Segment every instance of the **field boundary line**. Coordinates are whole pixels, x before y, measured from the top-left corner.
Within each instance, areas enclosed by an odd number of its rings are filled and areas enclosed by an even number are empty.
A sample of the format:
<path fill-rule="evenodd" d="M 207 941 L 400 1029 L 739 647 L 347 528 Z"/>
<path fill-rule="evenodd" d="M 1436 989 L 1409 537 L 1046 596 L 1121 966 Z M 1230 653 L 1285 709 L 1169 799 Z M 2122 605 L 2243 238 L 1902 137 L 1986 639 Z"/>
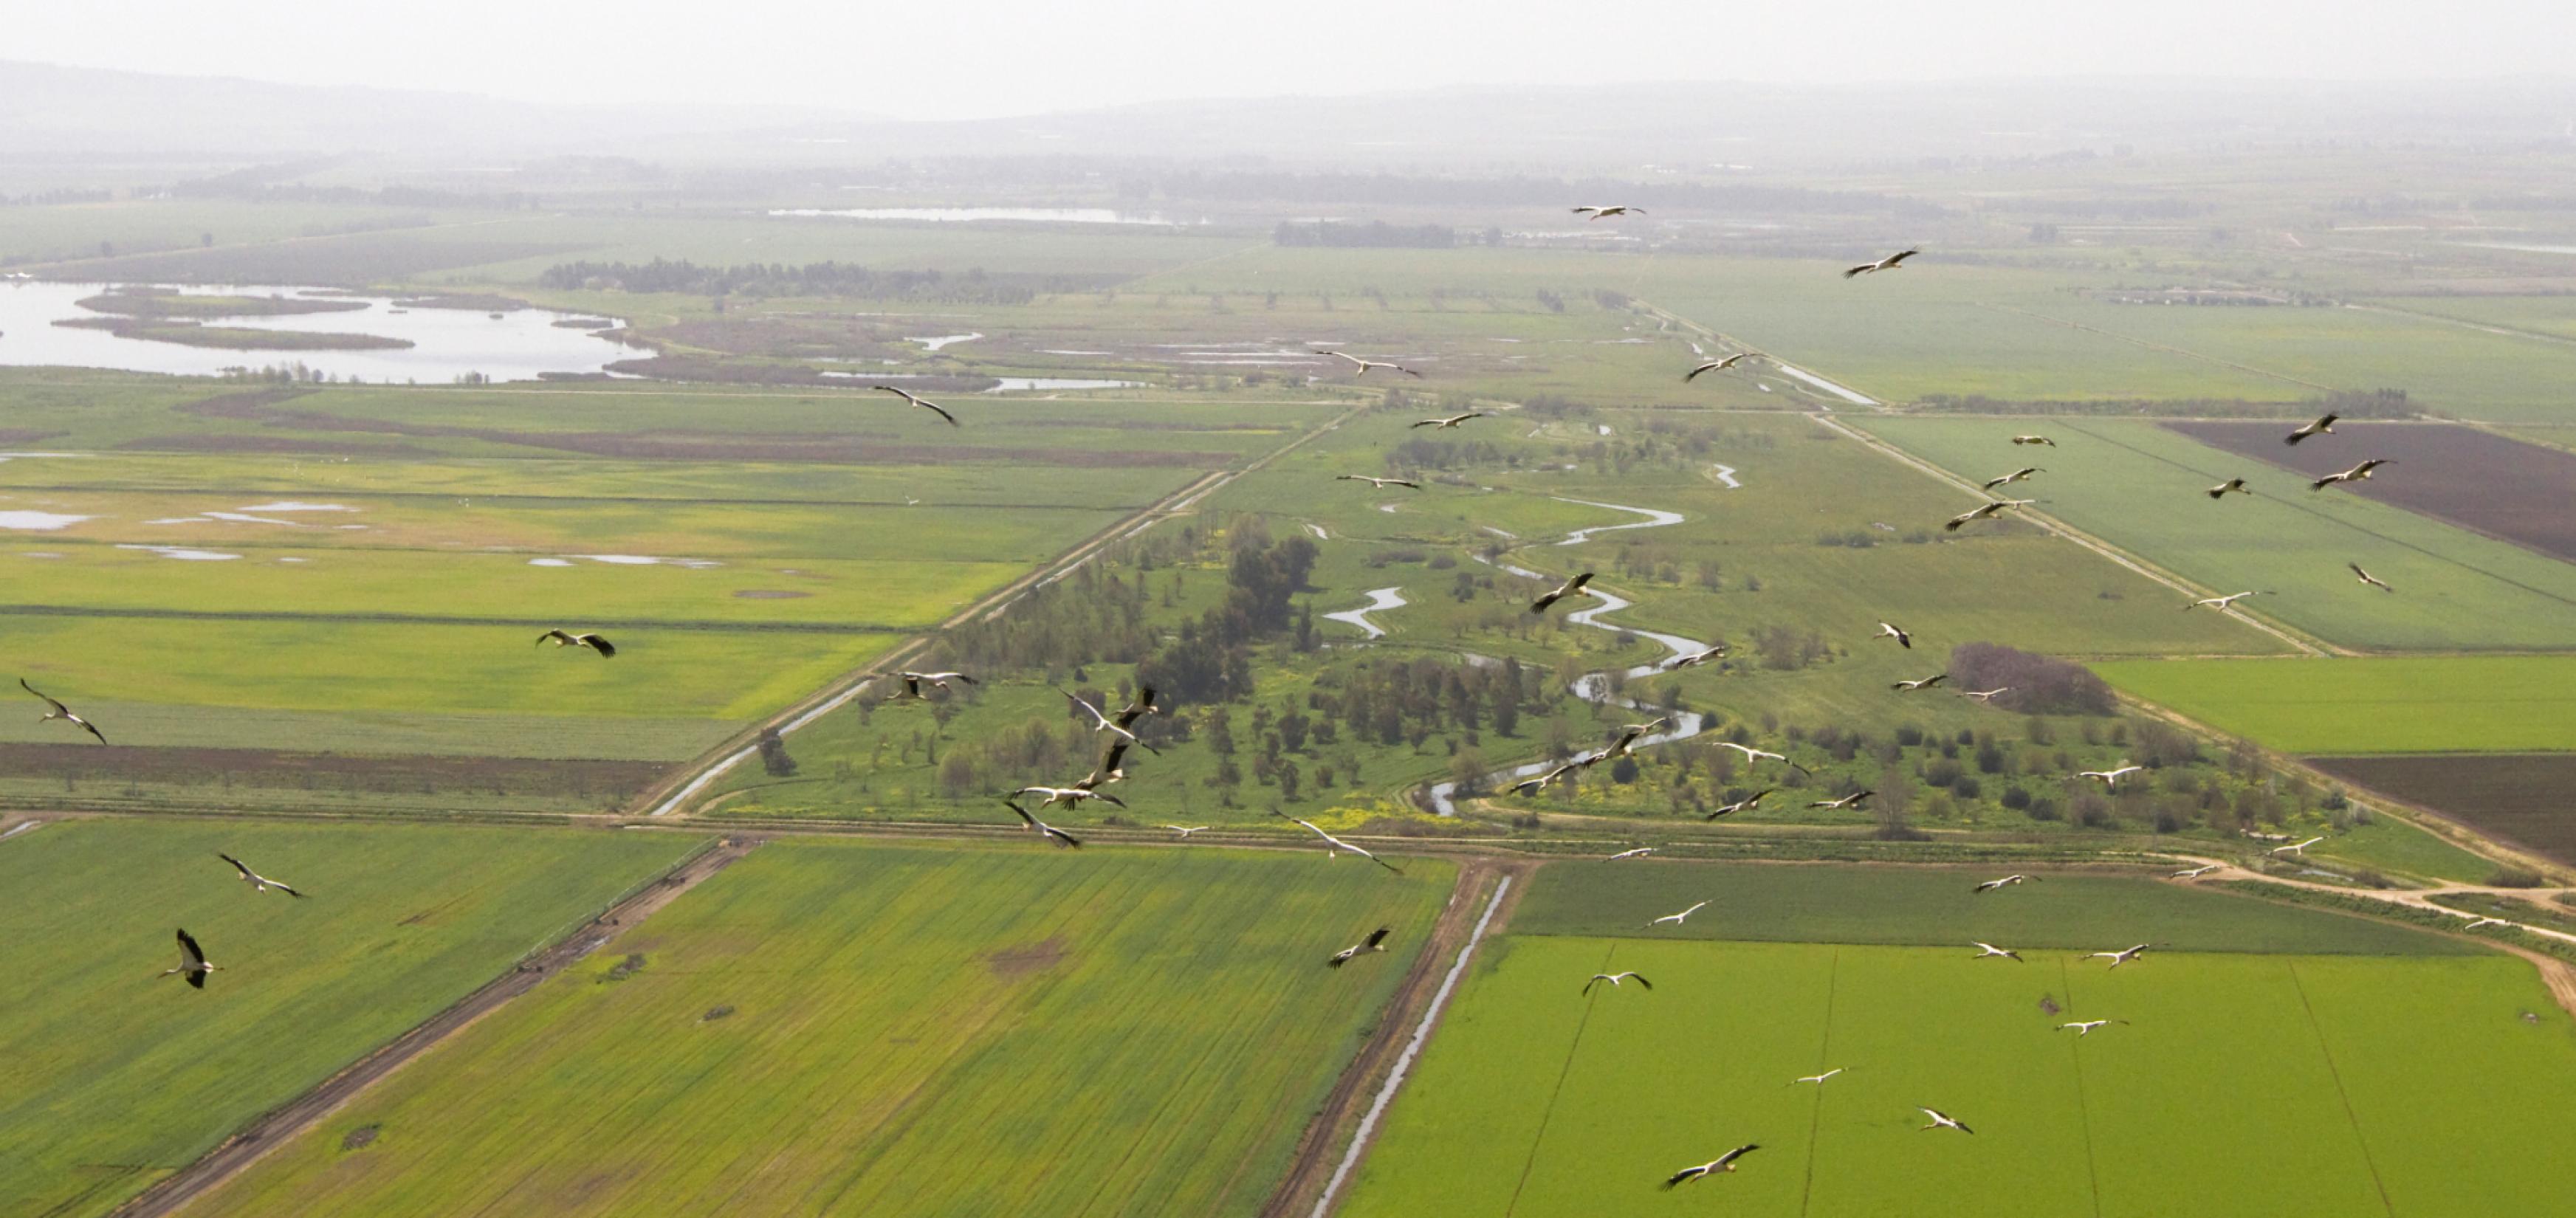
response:
<path fill-rule="evenodd" d="M 1817 1140 L 1821 1125 L 1821 1111 L 1824 1099 L 1825 1088 L 1820 1084 L 1812 1111 L 1805 1171 L 1802 1181 L 1800 1216 L 1805 1218 L 1811 1207 L 1813 1171 L 1817 1156 Z M 1829 962 L 1827 1001 L 1822 1021 L 1824 1032 L 1815 1069 L 1823 1070 L 1829 1057 L 1832 1027 L 1832 1017 L 1838 985 L 1840 944 L 1835 944 Z"/>
<path fill-rule="evenodd" d="M 590 955 L 627 926 L 642 920 L 756 849 L 765 838 L 725 838 L 709 849 L 701 849 L 630 890 L 630 894 L 577 925 L 550 946 L 520 958 L 501 974 L 427 1019 L 353 1061 L 311 1089 L 244 1123 L 204 1155 L 166 1176 L 111 1211 L 110 1218 L 164 1218 L 247 1169 L 269 1151 L 296 1139 L 411 1061 Z"/>
<path fill-rule="evenodd" d="M 2142 348 L 2211 364 L 2328 393 L 2336 392 L 2336 387 L 2277 372 L 2123 334 L 2109 330 L 2010 306 L 1976 301 L 1978 307 L 2103 337 Z"/>
<path fill-rule="evenodd" d="M 2394 315 L 2434 322 L 2499 336 L 2531 340 L 2563 345 L 2576 345 L 2576 340 L 2565 336 L 2489 322 L 2479 322 L 2427 312 L 2381 304 L 2346 302 L 2341 307 L 2354 311 Z"/>
<path fill-rule="evenodd" d="M 1431 995 L 1411 1035 L 1353 1133 L 1349 1146 L 1317 1197 L 1311 1218 L 1326 1218 L 1345 1183 L 1373 1143 L 1375 1128 L 1409 1073 L 1412 1064 L 1437 1027 L 1441 1014 L 1520 873 L 1503 869 L 1492 894 L 1437 989 Z M 1300 1169 L 1293 1169 L 1280 1194 L 1262 1213 L 1281 1213 Z M 1474 871 L 1461 868 L 1461 891 L 1473 892 L 1467 885 Z M 1328 1133 L 1334 1113 L 1326 1112 L 1323 1127 Z M 1393 1005 L 1401 1007 L 1402 993 Z"/>
<path fill-rule="evenodd" d="M 1877 407 L 1884 404 L 1884 397 L 1866 394 L 1842 381 L 1835 380 L 1764 352 L 1761 357 L 1781 368 L 1792 383 L 1789 387 L 1795 395 L 1812 400 L 1826 412 L 1833 411 L 1833 400 L 1839 396 L 1823 390 L 1823 386 L 1831 386 L 1864 401 L 1842 399 L 1845 405 Z M 1681 327 L 1702 337 L 1748 351 L 1762 351 L 1754 345 L 1632 295 L 1629 303 L 1648 315 Z"/>
<path fill-rule="evenodd" d="M 1509 1218 L 1516 1212 L 1518 1200 L 1534 1167 L 1539 1148 L 1543 1144 L 1545 1131 L 1552 1122 L 1553 1112 L 1561 1096 L 1562 1087 L 1570 1073 L 1591 1014 L 1599 1005 L 1587 998 L 1582 1016 L 1571 1040 L 1558 1078 L 1552 1087 L 1530 1149 L 1503 1217 Z M 1605 972 L 1613 964 L 1620 939 L 1612 939 L 1598 968 Z"/>
<path fill-rule="evenodd" d="M 2348 1122 L 2382 1203 L 2384 1212 L 2393 1218 L 2393 1205 L 2341 1078 L 2339 1070 L 2298 972 L 2295 958 L 2285 958 L 2284 962 L 2316 1039 L 2319 1049 L 2346 1113 Z"/>
<path fill-rule="evenodd" d="M 821 688 L 738 732 L 629 800 L 625 809 L 658 817 L 678 812 L 722 775 L 755 753 L 763 735 L 773 730 L 783 736 L 859 697 L 879 676 L 929 648 L 947 629 L 1004 611 L 1027 593 L 1065 576 L 1112 545 L 1193 508 L 1201 499 L 1344 423 L 1369 407 L 1356 403 L 1337 416 L 1239 468 L 1209 471 L 1142 509 L 1114 521 L 1048 563 L 1042 564 L 928 629 L 900 641 L 867 664 L 832 679 Z"/>
<path fill-rule="evenodd" d="M 2074 527 L 2050 514 L 2024 511 L 2023 518 L 2043 530 L 2071 542 L 2137 574 L 2191 597 L 2204 591 L 2178 575 Z M 1811 419 L 1887 457 L 1954 488 L 1983 497 L 1982 485 L 1903 449 L 1882 438 L 1823 414 L 1810 414 Z M 2282 626 L 2240 612 L 2236 618 L 2253 628 L 2276 637 L 2307 656 L 2325 656 L 2334 645 L 2310 642 Z"/>

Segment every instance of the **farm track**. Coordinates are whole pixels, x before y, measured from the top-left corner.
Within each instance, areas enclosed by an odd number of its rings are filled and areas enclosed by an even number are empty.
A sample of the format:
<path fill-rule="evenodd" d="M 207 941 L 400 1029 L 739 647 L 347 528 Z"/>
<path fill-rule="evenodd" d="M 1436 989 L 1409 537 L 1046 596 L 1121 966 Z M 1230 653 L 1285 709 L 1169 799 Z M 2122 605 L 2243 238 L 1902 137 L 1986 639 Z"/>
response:
<path fill-rule="evenodd" d="M 1385 1009 L 1375 1030 L 1336 1082 L 1301 1137 L 1288 1170 L 1260 1211 L 1261 1218 L 1288 1218 L 1333 1200 L 1323 1193 L 1335 1173 L 1333 1151 L 1346 1129 L 1356 1138 L 1358 1113 L 1370 1095 L 1370 1084 L 1386 1079 L 1402 1046 L 1420 1019 L 1441 973 L 1449 967 L 1483 911 L 1482 899 L 1490 883 L 1512 877 L 1516 890 L 1495 912 L 1504 926 L 1538 864 L 1535 860 L 1507 861 L 1485 856 L 1462 860 L 1451 898 L 1411 968 Z M 1365 1156 L 1365 1144 L 1348 1145 L 1347 1155 L 1355 1162 Z"/>
<path fill-rule="evenodd" d="M 1026 594 L 1073 571 L 1110 546 L 1172 517 L 1189 513 L 1206 496 L 1340 426 L 1370 407 L 1362 402 L 1237 469 L 1213 471 L 1092 535 L 1049 563 L 1032 570 L 954 614 L 931 629 L 907 639 L 864 668 L 844 674 L 816 692 L 740 732 L 710 752 L 639 794 L 628 806 L 658 816 L 680 811 L 687 801 L 756 750 L 758 741 L 767 731 L 789 732 L 860 695 L 875 678 L 926 651 L 946 629 L 1001 612 Z"/>
<path fill-rule="evenodd" d="M 291 1140 L 440 1042 L 461 1031 L 584 958 L 614 936 L 616 928 L 647 917 L 757 848 L 761 838 L 728 839 L 688 860 L 617 903 L 433 1017 L 387 1042 L 314 1088 L 251 1121 L 204 1156 L 172 1173 L 111 1212 L 110 1218 L 163 1218 L 249 1167 L 270 1149 Z"/>

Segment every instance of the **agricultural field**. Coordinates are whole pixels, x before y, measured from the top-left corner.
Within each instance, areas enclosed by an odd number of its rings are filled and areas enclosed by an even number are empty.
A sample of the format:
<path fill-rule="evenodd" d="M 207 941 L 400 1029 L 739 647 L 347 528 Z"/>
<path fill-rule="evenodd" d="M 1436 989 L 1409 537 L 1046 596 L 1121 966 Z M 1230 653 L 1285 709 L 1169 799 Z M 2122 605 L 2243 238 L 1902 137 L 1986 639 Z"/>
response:
<path fill-rule="evenodd" d="M 790 840 L 768 844 L 502 1012 L 467 1030 L 202 1200 L 191 1213 L 363 1212 L 390 1217 L 481 1212 L 727 1214 L 753 1210 L 903 1215 L 977 1212 L 1240 1215 L 1259 1213 L 1316 1105 L 1376 1022 L 1452 888 L 1449 865 L 1414 859 L 1404 875 L 1316 854 L 896 845 Z M 1323 958 L 1382 924 L 1391 926 L 1390 951 L 1329 972 Z"/>
<path fill-rule="evenodd" d="M 2398 753 L 2518 753 L 2576 750 L 2576 656 L 2414 656 L 2359 659 L 2106 661 L 2092 667 L 2121 689 L 2189 716 L 2230 735 L 2246 737 L 2281 752 L 2318 755 Z"/>
<path fill-rule="evenodd" d="M 2379 650 L 2548 650 L 2576 636 L 2576 566 L 2338 489 L 2313 491 L 2297 476 L 2249 467 L 2244 458 L 2141 421 L 2055 419 L 2044 427 L 2060 444 L 2037 457 L 2003 442 L 2010 435 L 2040 428 L 2012 419 L 1872 418 L 1867 429 L 1953 472 L 1980 480 L 2030 463 L 2049 471 L 2022 484 L 2039 509 L 2213 592 L 2259 591 L 2242 609 L 2346 647 Z M 2210 502 L 2205 490 L 2235 476 L 2247 476 L 2255 494 Z M 2392 594 L 2358 583 L 2345 566 L 2356 561 L 2397 590 Z M 2406 476 L 2402 465 L 2381 478 Z M 2187 598 L 2165 593 L 2177 607 Z"/>
<path fill-rule="evenodd" d="M 16 575 L 6 611 L 29 655 L 20 674 L 98 721 L 115 748 L 70 751 L 59 724 L 0 725 L 0 745 L 20 746 L 0 799 L 82 798 L 132 807 L 217 802 L 367 809 L 595 810 L 616 807 L 656 774 L 826 685 L 1209 472 L 1242 464 L 1332 417 L 1331 407 L 1277 408 L 1257 420 L 1209 403 L 960 403 L 975 425 L 960 428 L 856 394 L 635 387 L 412 390 L 340 387 L 166 392 L 166 381 L 26 373 L 0 383 L 35 451 L 0 462 L 0 566 Z M 619 656 L 530 649 L 539 631 L 559 626 L 606 632 Z M 515 763 L 532 758 L 583 763 L 552 771 Z"/>
<path fill-rule="evenodd" d="M 2576 777 L 2576 754 L 2508 754 L 2309 757 L 2307 763 L 2337 778 L 2401 800 L 2433 808 L 2484 833 L 2576 867 L 2576 816 L 2569 813 L 2565 794 Z"/>
<path fill-rule="evenodd" d="M 1544 1215 L 1650 1205 L 1667 1174 L 1749 1141 L 1762 1146 L 1731 1174 L 1681 1186 L 1732 1212 L 1876 1213 L 1934 1204 L 2007 1213 L 2159 1214 L 2187 1195 L 2196 1213 L 2337 1216 L 2376 1211 L 2467 1216 L 2545 1204 L 2572 1182 L 2542 1119 L 2494 1126 L 2496 1104 L 2534 1113 L 2566 1112 L 2576 1037 L 2528 964 L 2397 928 L 2370 928 L 2376 943 L 2323 946 L 2311 928 L 2336 918 L 2193 892 L 2142 918 L 2187 941 L 2114 971 L 2070 958 L 2098 932 L 2127 943 L 2155 932 L 2112 932 L 2109 911 L 2054 929 L 2047 916 L 1957 907 L 2046 897 L 2058 915 L 2113 893 L 2052 891 L 2049 882 L 1982 899 L 1899 889 L 1873 906 L 1879 926 L 1818 902 L 1810 942 L 1731 942 L 1727 925 L 1793 927 L 1799 914 L 1691 926 L 1690 938 L 1630 928 L 1593 935 L 1534 933 L 1520 915 L 1472 973 L 1386 1123 L 1341 1212 L 1359 1217 L 1427 1212 Z M 1550 865 L 1523 908 L 1585 906 L 1576 923 L 1666 909 L 1643 893 L 1592 883 L 1588 898 L 1549 891 L 1573 864 Z M 1746 869 L 1649 864 L 1630 873 L 1693 872 L 1722 905 Z M 1966 940 L 1990 929 L 2028 961 L 1974 961 Z M 1976 1135 L 1919 1133 L 1925 1103 L 1963 1119 Z M 1579 990 L 1593 972 L 1643 972 L 1656 987 Z M 1755 890 L 1776 897 L 1825 868 L 1776 868 L 1797 878 Z M 2094 1018 L 2126 1020 L 2081 1038 L 2055 1025 Z M 1882 944 L 1945 933 L 1957 938 L 1936 948 Z M 1940 1054 L 1923 1053 L 1925 1027 L 1942 1028 Z M 1820 1088 L 1790 1079 L 1842 1069 Z M 1681 1043 L 1725 1046 L 1721 1052 L 1672 1053 Z M 2128 1151 L 2152 1143 L 2154 1163 Z"/>
<path fill-rule="evenodd" d="M 100 1214 L 209 1149 L 254 1116 L 310 1088 L 371 1049 L 449 1005 L 678 861 L 705 840 L 683 834 L 107 820 L 46 823 L 0 842 L 0 883 L 11 895 L 11 984 L 0 996 L 0 1050 L 14 1064 L 0 1105 L 0 1213 L 76 1218 Z M 190 930 L 218 967 L 201 993 L 154 972 L 177 962 L 173 927 Z M 308 893 L 307 900 L 251 892 L 215 854 L 228 852 Z"/>
<path fill-rule="evenodd" d="M 2335 434 L 2294 447 L 2280 443 L 2286 428 L 2274 423 L 2197 421 L 2169 423 L 2173 429 L 2213 447 L 2287 467 L 2313 479 L 2347 469 L 2365 458 L 2383 459 L 2402 467 L 2349 486 L 2351 493 L 2427 515 L 2564 560 L 2576 560 L 2576 515 L 2566 508 L 2576 497 L 2576 454 L 2516 441 L 2489 431 L 2458 425 L 2340 423 Z"/>

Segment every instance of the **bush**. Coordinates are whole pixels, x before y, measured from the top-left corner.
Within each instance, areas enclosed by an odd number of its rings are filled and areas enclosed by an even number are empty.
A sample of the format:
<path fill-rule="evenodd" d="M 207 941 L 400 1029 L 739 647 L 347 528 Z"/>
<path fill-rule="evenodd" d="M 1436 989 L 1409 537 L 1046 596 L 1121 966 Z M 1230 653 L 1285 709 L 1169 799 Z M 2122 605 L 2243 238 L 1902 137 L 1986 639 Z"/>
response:
<path fill-rule="evenodd" d="M 2027 791 L 2017 786 L 2007 788 L 1998 800 L 2002 806 L 2009 809 L 2018 811 L 2028 809 L 2033 806 L 2033 799 Z"/>
<path fill-rule="evenodd" d="M 1961 781 L 1963 775 L 1961 767 L 1955 762 L 1946 759 L 1934 762 L 1926 768 L 1922 779 L 1926 784 L 1938 788 L 1950 788 Z"/>
<path fill-rule="evenodd" d="M 1993 702 L 2014 712 L 2110 716 L 2118 704 L 2108 684 L 2081 665 L 1992 643 L 1974 642 L 1954 648 L 1949 667 L 1952 681 L 1967 689 L 2007 688 Z M 2049 743 L 2034 737 L 2033 743 Z"/>
<path fill-rule="evenodd" d="M 1903 747 L 1917 747 L 1923 744 L 1925 737 L 1923 729 L 1917 726 L 1909 724 L 1896 728 L 1895 739 Z"/>
<path fill-rule="evenodd" d="M 2508 865 L 2498 867 L 2486 882 L 2493 887 L 2525 889 L 2544 887 L 2547 878 L 2539 872 L 2529 868 Z"/>
<path fill-rule="evenodd" d="M 1951 785 L 1951 791 L 1956 798 L 1962 801 L 1973 801 L 1980 798 L 1982 793 L 1981 783 L 1975 778 L 1962 774 Z"/>

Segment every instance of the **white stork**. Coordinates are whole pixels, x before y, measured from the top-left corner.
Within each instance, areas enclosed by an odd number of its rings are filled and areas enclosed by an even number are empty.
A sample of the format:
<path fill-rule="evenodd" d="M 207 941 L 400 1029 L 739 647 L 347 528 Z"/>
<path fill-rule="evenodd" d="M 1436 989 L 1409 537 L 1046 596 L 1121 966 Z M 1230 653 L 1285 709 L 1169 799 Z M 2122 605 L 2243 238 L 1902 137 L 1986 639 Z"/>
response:
<path fill-rule="evenodd" d="M 1042 822 L 1007 797 L 1001 801 L 1022 819 L 1026 828 L 1037 831 L 1050 840 L 1071 848 L 1081 848 L 1082 841 L 1062 830 Z M 1081 792 L 1080 796 L 1109 799 L 1105 796 L 1095 796 L 1088 792 Z M 1052 790 L 1047 788 L 1027 788 L 1023 792 Z M 1051 796 L 1049 803 L 1056 802 Z"/>
<path fill-rule="evenodd" d="M 1703 650 L 1677 655 L 1666 662 L 1663 667 L 1668 671 L 1705 664 L 1726 655 L 1728 648 L 1727 644 L 1719 643 Z"/>
<path fill-rule="evenodd" d="M 1739 801 L 1721 806 L 1708 813 L 1703 819 L 1713 821 L 1722 817 L 1753 808 L 1765 797 L 1776 789 L 1763 789 Z"/>
<path fill-rule="evenodd" d="M 2357 563 L 2347 563 L 2348 567 L 2357 577 L 2358 581 L 2366 585 L 2377 587 L 2385 592 L 2393 592 L 2394 588 L 2373 576 Z"/>
<path fill-rule="evenodd" d="M 898 673 L 898 679 L 904 684 L 904 691 L 897 697 L 926 700 L 922 687 L 925 683 L 942 691 L 949 689 L 951 681 L 962 682 L 970 686 L 978 684 L 974 679 L 960 672 L 940 672 L 932 673 L 905 671 Z"/>
<path fill-rule="evenodd" d="M 1935 1109 L 1924 1106 L 1917 1106 L 1933 1123 L 1922 1127 L 1923 1132 L 1943 1128 L 1954 1129 L 1964 1134 L 1973 1135 L 1974 1131 L 1963 1123 Z"/>
<path fill-rule="evenodd" d="M 2298 428 L 2284 438 L 2284 444 L 2295 445 L 2312 436 L 2323 434 L 2333 434 L 2333 425 L 2339 418 L 2338 414 L 2328 413 L 2305 425 Z"/>
<path fill-rule="evenodd" d="M 1748 358 L 1760 357 L 1762 353 L 1748 350 L 1731 354 L 1718 359 L 1706 361 L 1691 369 L 1684 378 L 1687 384 L 1701 374 L 1714 371 L 1723 371 L 1731 368 L 1741 361 Z"/>
<path fill-rule="evenodd" d="M 2112 952 L 2097 952 L 2078 957 L 2080 959 L 2105 958 L 2111 961 L 2110 968 L 2114 970 L 2122 964 L 2136 959 L 2152 945 L 2145 943 L 2141 943 L 2123 950 Z"/>
<path fill-rule="evenodd" d="M 1529 608 L 1532 613 L 1543 613 L 1551 606 L 1563 598 L 1581 590 L 1594 576 L 1593 572 L 1586 571 L 1575 575 L 1533 602 Z"/>
<path fill-rule="evenodd" d="M 2076 778 L 2099 782 L 2108 789 L 2116 789 L 2116 783 L 2121 777 L 2134 772 L 2142 772 L 2143 766 L 2124 763 L 2122 766 L 2108 770 L 2094 770 L 2080 771 L 2076 774 Z"/>
<path fill-rule="evenodd" d="M 537 638 L 536 642 L 539 647 L 550 641 L 558 648 L 567 646 L 592 649 L 602 658 L 613 657 L 618 649 L 600 634 L 587 632 L 575 633 L 558 628 L 549 630 Z"/>
<path fill-rule="evenodd" d="M 301 898 L 306 895 L 286 884 L 259 875 L 246 866 L 242 861 L 230 855 L 219 852 L 217 856 L 236 868 L 241 880 L 251 885 L 256 893 L 264 892 L 272 888 L 287 893 L 290 897 Z"/>
<path fill-rule="evenodd" d="M 1890 687 L 1897 692 L 1911 692 L 1935 685 L 1947 679 L 1947 673 L 1938 673 L 1929 677 L 1916 680 L 1897 681 Z"/>
<path fill-rule="evenodd" d="M 2079 1034 L 2079 1038 L 2089 1036 L 2090 1032 L 2109 1025 L 2116 1024 L 2126 1025 L 2129 1021 L 2116 1019 L 2100 1019 L 2096 1020 L 2069 1022 L 2058 1025 L 2057 1030 L 2076 1030 Z"/>
<path fill-rule="evenodd" d="M 1582 993 L 1587 996 L 1599 983 L 1606 981 L 1613 985 L 1614 989 L 1620 987 L 1624 980 L 1632 979 L 1637 981 L 1641 987 L 1649 991 L 1653 988 L 1650 981 L 1640 974 L 1633 971 L 1628 971 L 1615 974 L 1594 974 L 1584 987 Z"/>
<path fill-rule="evenodd" d="M 209 963 L 194 937 L 182 928 L 176 931 L 176 939 L 181 955 L 181 964 L 162 972 L 159 976 L 184 975 L 189 985 L 200 990 L 205 988 L 207 976 L 219 967 Z"/>
<path fill-rule="evenodd" d="M 2019 482 L 2038 472 L 2047 472 L 2041 467 L 2025 467 L 2008 474 L 1986 481 L 1981 489 L 1991 491 L 1999 487 Z"/>
<path fill-rule="evenodd" d="M 1979 948 L 1979 954 L 1971 959 L 1998 958 L 2005 958 L 2018 962 L 2025 962 L 2017 951 L 2003 948 L 1981 941 L 1972 941 L 1973 946 Z"/>
<path fill-rule="evenodd" d="M 1679 926 L 1684 925 L 1689 916 L 1712 902 L 1703 900 L 1679 912 L 1656 918 L 1646 924 L 1648 928 L 1658 925 L 1669 923 Z"/>
<path fill-rule="evenodd" d="M 1878 625 L 1878 632 L 1871 637 L 1890 637 L 1896 639 L 1906 649 L 1912 648 L 1910 633 L 1882 620 Z"/>
<path fill-rule="evenodd" d="M 2220 500 L 2230 493 L 2251 494 L 2243 477 L 2236 477 L 2211 488 L 2205 492 L 2212 500 Z"/>
<path fill-rule="evenodd" d="M 2184 605 L 2183 612 L 2202 607 L 2211 607 L 2223 612 L 2230 610 L 2235 602 L 2251 596 L 2261 594 L 2259 591 L 2249 590 L 2223 596 L 2199 599 Z"/>
<path fill-rule="evenodd" d="M 1874 790 L 1865 789 L 1848 796 L 1832 800 L 1812 802 L 1806 806 L 1811 809 L 1820 809 L 1837 810 L 1857 807 L 1860 803 L 1875 794 Z"/>
<path fill-rule="evenodd" d="M 938 415 L 952 426 L 959 426 L 958 420 L 946 409 L 899 387 L 883 384 L 871 385 L 871 390 L 896 394 L 914 406 L 926 409 Z"/>
<path fill-rule="evenodd" d="M 69 710 L 63 703 L 36 690 L 21 677 L 22 688 L 47 703 L 50 708 L 48 713 L 40 717 L 39 723 L 62 720 L 82 728 L 103 744 L 107 743 L 104 736 L 94 724 Z"/>
<path fill-rule="evenodd" d="M 1395 363 L 1365 359 L 1337 350 L 1329 350 L 1320 353 L 1342 359 L 1355 366 L 1355 377 L 1364 377 L 1368 371 L 1374 368 L 1389 370 L 1418 378 L 1422 375 L 1419 372 Z"/>
<path fill-rule="evenodd" d="M 1432 427 L 1439 429 L 1455 429 L 1465 422 L 1480 417 L 1492 417 L 1490 412 L 1468 411 L 1457 415 L 1418 420 L 1409 425 L 1413 429 Z"/>
<path fill-rule="evenodd" d="M 1601 861 L 1612 862 L 1647 857 L 1657 853 L 1658 848 L 1649 846 L 1630 849 L 1606 857 Z"/>
<path fill-rule="evenodd" d="M 2017 873 L 1997 879 L 1983 882 L 1975 885 L 1972 890 L 1972 895 L 1980 895 L 2009 886 L 2018 885 L 2025 882 L 2036 882 L 2037 877 Z"/>
<path fill-rule="evenodd" d="M 1645 209 L 1628 205 L 1583 205 L 1570 208 L 1573 214 L 1586 215 L 1589 220 L 1596 221 L 1600 219 L 1630 214 L 1645 214 Z"/>
<path fill-rule="evenodd" d="M 1345 474 L 1337 476 L 1336 480 L 1350 480 L 1367 482 L 1377 489 L 1384 489 L 1390 486 L 1395 486 L 1418 490 L 1422 489 L 1420 482 L 1400 478 L 1368 476 L 1366 475 Z"/>
<path fill-rule="evenodd" d="M 1899 268 L 1905 260 L 1917 254 L 1919 250 L 1910 248 L 1882 258 L 1874 262 L 1851 267 L 1842 273 L 1844 278 L 1848 279 L 1864 274 Z"/>
<path fill-rule="evenodd" d="M 1402 869 L 1377 857 L 1368 851 L 1335 837 L 1309 822 L 1290 816 L 1273 808 L 1272 813 L 1302 826 L 1327 842 L 1327 857 L 1331 859 L 1336 851 L 1346 851 L 1368 859 L 1378 865 L 1398 874 L 1402 874 Z"/>
<path fill-rule="evenodd" d="M 1363 952 L 1384 952 L 1383 943 L 1391 931 L 1390 926 L 1381 926 L 1373 931 L 1361 942 L 1336 953 L 1326 961 L 1328 967 L 1339 968 Z"/>
<path fill-rule="evenodd" d="M 1749 1143 L 1730 1150 L 1711 1162 L 1684 1168 L 1669 1176 L 1662 1186 L 1667 1191 L 1688 1182 L 1719 1173 L 1732 1173 L 1735 1169 L 1735 1163 L 1744 1156 L 1761 1148 L 1758 1143 Z"/>
<path fill-rule="evenodd" d="M 2361 481 L 2370 478 L 2378 467 L 2396 462 L 2388 459 L 2367 459 L 2344 471 L 2327 475 L 2312 481 L 2311 490 L 2319 490 L 2337 483 Z"/>

